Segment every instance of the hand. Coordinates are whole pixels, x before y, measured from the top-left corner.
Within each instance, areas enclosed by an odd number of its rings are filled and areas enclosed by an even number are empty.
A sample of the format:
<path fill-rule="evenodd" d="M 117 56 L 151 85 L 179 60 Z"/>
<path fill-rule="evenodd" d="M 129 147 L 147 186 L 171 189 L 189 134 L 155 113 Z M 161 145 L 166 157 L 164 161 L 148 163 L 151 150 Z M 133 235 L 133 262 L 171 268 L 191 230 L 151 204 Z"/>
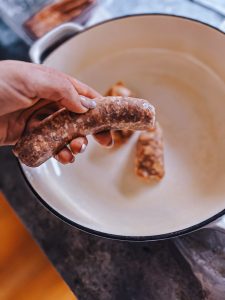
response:
<path fill-rule="evenodd" d="M 50 68 L 43 66 L 29 63 L 14 61 L 1 61 L 0 66 L 0 145 L 11 145 L 15 144 L 25 130 L 37 126 L 40 121 L 60 108 L 65 107 L 70 110 L 77 113 L 84 113 L 96 105 L 95 101 L 83 98 L 80 94 L 91 99 L 101 96 L 96 91 L 83 83 L 65 74 Z M 70 142 L 70 149 L 66 146 L 54 157 L 60 162 L 65 164 L 74 161 L 74 155 L 80 152 L 83 152 L 86 147 L 88 142 L 86 137 L 78 137 Z M 112 145 L 112 138 L 110 132 L 104 132 L 95 135 L 96 140 L 101 144 L 107 146 Z"/>

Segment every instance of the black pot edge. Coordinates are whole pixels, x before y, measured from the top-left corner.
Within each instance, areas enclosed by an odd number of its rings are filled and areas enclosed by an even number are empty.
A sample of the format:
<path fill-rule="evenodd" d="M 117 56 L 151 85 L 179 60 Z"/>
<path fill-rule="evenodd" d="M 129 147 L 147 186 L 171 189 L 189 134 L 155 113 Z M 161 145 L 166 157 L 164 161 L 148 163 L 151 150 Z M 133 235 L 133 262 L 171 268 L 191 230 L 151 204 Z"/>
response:
<path fill-rule="evenodd" d="M 225 209 L 211 217 L 199 223 L 184 229 L 177 231 L 169 233 L 151 236 L 127 236 L 111 234 L 98 231 L 83 226 L 65 217 L 55 210 L 49 205 L 46 202 L 38 193 L 33 187 L 27 178 L 25 174 L 19 161 L 17 159 L 20 170 L 27 185 L 40 202 L 46 208 L 57 217 L 65 222 L 70 225 L 80 230 L 93 235 L 110 239 L 114 240 L 135 242 L 139 242 L 156 241 L 174 238 L 193 232 L 202 228 L 221 217 L 225 214 Z M 163 16 L 181 19 L 183 19 L 201 24 L 211 28 L 224 35 L 225 33 L 218 28 L 199 20 L 194 19 L 187 17 L 173 14 L 155 13 L 141 13 L 143 14 L 126 15 L 101 22 L 87 28 L 76 34 L 77 35 L 81 34 L 87 31 L 106 23 L 113 22 L 120 19 L 124 19 L 132 17 L 149 16 Z M 48 51 L 48 55 L 53 52 L 56 48 L 55 49 L 51 48 L 51 52 Z M 44 59 L 48 58 L 45 54 Z M 57 48 L 59 46 L 57 43 Z"/>

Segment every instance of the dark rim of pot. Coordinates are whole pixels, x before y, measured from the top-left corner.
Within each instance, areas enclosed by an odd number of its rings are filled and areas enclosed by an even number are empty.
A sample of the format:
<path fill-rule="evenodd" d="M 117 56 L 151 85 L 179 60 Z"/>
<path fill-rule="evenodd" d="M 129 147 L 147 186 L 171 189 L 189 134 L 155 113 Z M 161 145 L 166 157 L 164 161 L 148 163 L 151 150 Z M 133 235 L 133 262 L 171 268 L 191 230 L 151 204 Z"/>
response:
<path fill-rule="evenodd" d="M 128 236 L 112 234 L 99 231 L 83 226 L 69 219 L 61 214 L 50 206 L 38 193 L 33 187 L 26 176 L 22 167 L 18 160 L 19 167 L 24 178 L 26 183 L 37 198 L 42 204 L 45 207 L 50 211 L 57 217 L 69 224 L 85 232 L 98 236 L 111 239 L 123 241 L 143 242 L 146 241 L 154 241 L 168 239 L 173 238 L 190 233 L 208 225 L 210 223 L 221 217 L 225 214 L 225 209 L 211 217 L 199 223 L 184 229 L 164 234 L 155 235 L 151 236 Z M 121 19 L 132 18 L 143 16 L 162 16 L 183 19 L 193 22 L 198 23 L 213 29 L 220 33 L 224 35 L 225 33 L 219 29 L 211 25 L 198 20 L 187 17 L 170 14 L 156 13 L 146 13 L 142 14 L 127 15 L 119 17 L 104 21 L 92 26 L 85 29 L 75 35 L 79 35 L 94 28 L 106 23 L 114 22 Z M 58 41 L 57 45 L 52 46 L 48 51 L 43 54 L 42 59 L 46 59 L 49 54 L 61 45 Z"/>

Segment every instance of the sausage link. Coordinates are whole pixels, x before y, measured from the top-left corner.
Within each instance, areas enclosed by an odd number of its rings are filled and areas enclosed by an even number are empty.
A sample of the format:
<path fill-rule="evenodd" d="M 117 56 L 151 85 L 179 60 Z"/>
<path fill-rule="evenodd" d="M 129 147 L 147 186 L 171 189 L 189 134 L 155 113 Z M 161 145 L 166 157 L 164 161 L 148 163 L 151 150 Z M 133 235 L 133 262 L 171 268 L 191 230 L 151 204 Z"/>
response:
<path fill-rule="evenodd" d="M 116 96 L 131 97 L 135 97 L 134 93 L 129 89 L 128 89 L 122 81 L 118 81 L 118 82 L 111 86 L 111 88 L 107 91 L 106 96 Z M 122 145 L 127 142 L 130 137 L 132 136 L 133 132 L 134 131 L 128 130 L 113 130 L 112 132 L 112 136 L 114 143 L 114 147 L 118 147 Z"/>
<path fill-rule="evenodd" d="M 103 97 L 96 100 L 97 104 L 97 107 L 83 114 L 78 114 L 71 112 L 64 108 L 58 111 L 42 121 L 39 126 L 35 128 L 31 131 L 24 134 L 14 147 L 14 153 L 21 161 L 23 163 L 31 167 L 36 167 L 42 164 L 59 151 L 74 138 L 113 129 L 146 130 L 153 128 L 155 120 L 155 108 L 146 100 L 127 97 Z"/>
<path fill-rule="evenodd" d="M 135 166 L 135 173 L 140 177 L 148 181 L 158 181 L 163 178 L 165 172 L 164 169 L 164 150 L 163 141 L 162 130 L 157 121 L 155 129 L 141 133 L 140 134 L 137 143 L 136 147 Z"/>

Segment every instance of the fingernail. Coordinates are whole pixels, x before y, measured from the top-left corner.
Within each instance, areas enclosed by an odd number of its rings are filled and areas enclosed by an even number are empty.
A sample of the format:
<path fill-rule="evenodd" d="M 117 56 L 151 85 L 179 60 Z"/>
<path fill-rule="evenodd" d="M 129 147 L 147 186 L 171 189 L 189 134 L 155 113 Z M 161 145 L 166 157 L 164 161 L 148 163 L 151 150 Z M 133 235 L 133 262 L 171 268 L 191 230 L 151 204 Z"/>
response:
<path fill-rule="evenodd" d="M 80 149 L 79 153 L 83 153 L 85 150 L 87 146 L 86 144 L 82 144 L 81 148 Z"/>
<path fill-rule="evenodd" d="M 73 163 L 75 161 L 75 157 L 74 156 L 70 162 L 71 163 Z"/>
<path fill-rule="evenodd" d="M 114 145 L 114 140 L 112 139 L 107 146 L 107 148 L 112 148 Z"/>
<path fill-rule="evenodd" d="M 96 103 L 95 101 L 88 98 L 84 96 L 80 96 L 80 98 L 82 105 L 86 108 L 91 109 L 95 108 L 97 104 Z"/>

